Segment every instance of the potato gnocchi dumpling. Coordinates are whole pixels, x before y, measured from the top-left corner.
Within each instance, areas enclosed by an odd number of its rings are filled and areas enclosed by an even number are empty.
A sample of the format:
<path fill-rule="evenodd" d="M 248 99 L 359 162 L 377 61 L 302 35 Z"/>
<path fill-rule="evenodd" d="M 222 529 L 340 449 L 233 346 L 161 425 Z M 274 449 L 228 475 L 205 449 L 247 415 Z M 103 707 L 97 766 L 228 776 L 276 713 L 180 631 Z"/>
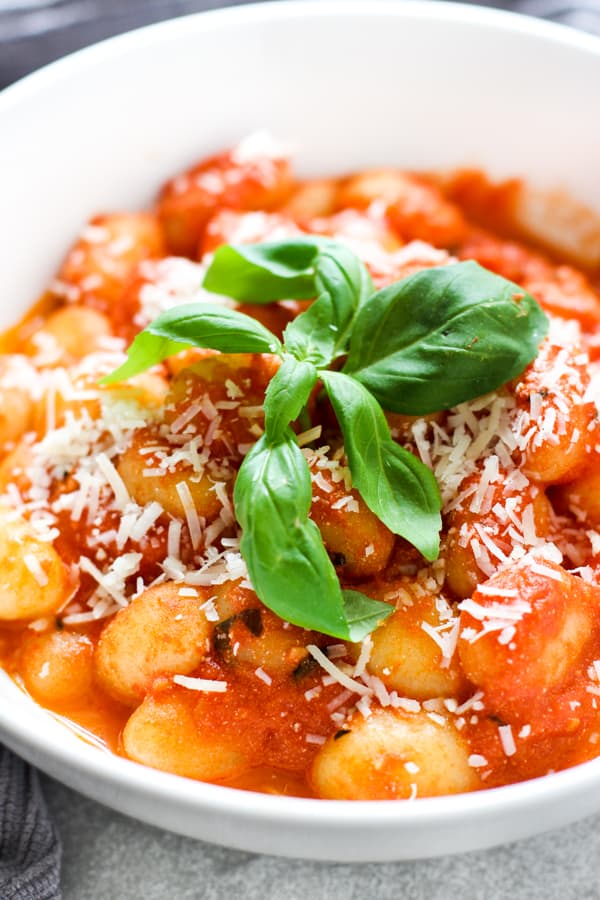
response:
<path fill-rule="evenodd" d="M 424 710 L 414 714 L 392 710 L 380 709 L 366 719 L 359 715 L 349 721 L 346 728 L 330 738 L 316 758 L 311 775 L 318 794 L 328 799 L 357 800 L 401 799 L 467 792 L 481 786 L 476 769 L 469 764 L 468 746 L 452 723 L 440 716 L 439 721 L 432 721 Z"/>

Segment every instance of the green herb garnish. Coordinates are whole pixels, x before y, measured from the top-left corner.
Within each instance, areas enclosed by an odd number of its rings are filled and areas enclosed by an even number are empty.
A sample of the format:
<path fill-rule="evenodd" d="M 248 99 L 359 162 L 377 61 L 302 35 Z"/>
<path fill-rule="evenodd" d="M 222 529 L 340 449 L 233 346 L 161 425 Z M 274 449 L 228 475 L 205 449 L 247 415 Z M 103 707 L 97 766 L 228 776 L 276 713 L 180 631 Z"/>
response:
<path fill-rule="evenodd" d="M 324 384 L 341 429 L 354 485 L 369 508 L 394 532 L 413 544 L 430 561 L 439 554 L 441 500 L 435 478 L 427 467 L 393 440 L 382 409 L 417 416 L 445 409 L 494 390 L 519 374 L 536 355 L 549 323 L 536 301 L 519 287 L 470 261 L 422 271 L 376 293 L 366 268 L 349 249 L 326 238 L 308 238 L 218 249 L 204 279 L 204 288 L 246 303 L 269 303 L 277 300 L 316 298 L 309 308 L 288 325 L 281 342 L 253 318 L 209 303 L 187 304 L 163 313 L 133 340 L 125 363 L 103 381 L 110 384 L 143 371 L 180 350 L 194 346 L 214 349 L 227 353 L 268 352 L 280 355 L 283 362 L 269 385 L 265 400 L 265 433 L 245 457 L 235 483 L 234 504 L 242 532 L 241 550 L 258 597 L 268 608 L 294 624 L 347 640 L 360 641 L 394 609 L 357 591 L 342 589 L 317 527 L 309 517 L 311 502 L 311 473 L 290 426 L 302 413 L 317 382 Z"/>

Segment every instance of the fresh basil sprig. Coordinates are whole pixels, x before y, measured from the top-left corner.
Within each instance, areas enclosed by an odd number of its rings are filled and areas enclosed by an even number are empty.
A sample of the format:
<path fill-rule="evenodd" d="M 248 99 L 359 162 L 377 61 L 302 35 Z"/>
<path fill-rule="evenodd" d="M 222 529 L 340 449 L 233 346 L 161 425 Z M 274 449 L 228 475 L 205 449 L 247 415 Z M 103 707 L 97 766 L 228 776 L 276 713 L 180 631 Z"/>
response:
<path fill-rule="evenodd" d="M 132 342 L 126 363 L 104 380 L 107 384 L 136 374 L 185 347 L 200 346 L 228 353 L 265 352 L 278 354 L 283 362 L 266 390 L 264 434 L 245 457 L 236 480 L 234 498 L 237 518 L 242 528 L 241 550 L 256 592 L 264 604 L 292 623 L 348 640 L 360 640 L 393 611 L 391 607 L 355 591 L 342 590 L 315 523 L 309 517 L 311 501 L 311 473 L 290 426 L 303 412 L 318 381 L 324 385 L 341 428 L 353 484 L 369 508 L 395 533 L 412 543 L 429 561 L 437 558 L 441 524 L 439 491 L 431 470 L 392 439 L 382 408 L 415 416 L 438 411 L 494 390 L 521 372 L 537 353 L 549 323 L 535 300 L 518 286 L 470 262 L 425 270 L 375 293 L 367 269 L 349 249 L 326 238 L 305 236 L 286 241 L 218 249 L 204 279 L 204 288 L 246 303 L 268 303 L 282 299 L 316 299 L 285 328 L 283 343 L 251 317 L 208 303 L 181 305 L 161 315 Z M 345 357 L 342 372 L 329 367 Z"/>

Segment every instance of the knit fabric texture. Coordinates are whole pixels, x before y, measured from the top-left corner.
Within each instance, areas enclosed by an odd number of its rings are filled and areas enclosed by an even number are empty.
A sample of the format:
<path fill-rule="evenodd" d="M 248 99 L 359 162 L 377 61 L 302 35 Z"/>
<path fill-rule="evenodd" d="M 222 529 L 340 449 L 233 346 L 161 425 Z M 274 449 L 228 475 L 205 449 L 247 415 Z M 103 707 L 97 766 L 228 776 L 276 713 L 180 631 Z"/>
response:
<path fill-rule="evenodd" d="M 0 897 L 4 900 L 60 900 L 61 895 L 59 882 L 60 874 L 61 846 L 58 834 L 48 814 L 36 771 L 5 748 L 0 747 Z"/>

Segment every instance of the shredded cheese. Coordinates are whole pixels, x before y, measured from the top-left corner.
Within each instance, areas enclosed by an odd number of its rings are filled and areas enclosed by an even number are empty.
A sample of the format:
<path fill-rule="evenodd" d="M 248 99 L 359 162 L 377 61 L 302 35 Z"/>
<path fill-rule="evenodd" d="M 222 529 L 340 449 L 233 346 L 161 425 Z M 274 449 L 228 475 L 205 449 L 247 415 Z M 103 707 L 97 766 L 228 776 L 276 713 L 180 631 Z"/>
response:
<path fill-rule="evenodd" d="M 223 681 L 178 675 L 173 676 L 173 683 L 188 689 L 203 692 L 208 692 L 221 693 L 226 692 L 228 688 L 228 683 Z"/>
<path fill-rule="evenodd" d="M 306 648 L 311 655 L 332 678 L 347 689 L 353 692 L 364 696 L 371 693 L 371 690 L 364 684 L 353 679 L 340 670 L 337 666 L 333 664 L 323 652 L 315 644 L 309 644 Z"/>
<path fill-rule="evenodd" d="M 198 548 L 200 544 L 202 536 L 202 530 L 199 517 L 187 482 L 183 481 L 176 484 L 176 489 L 182 504 L 188 527 L 191 542 L 194 549 Z"/>

